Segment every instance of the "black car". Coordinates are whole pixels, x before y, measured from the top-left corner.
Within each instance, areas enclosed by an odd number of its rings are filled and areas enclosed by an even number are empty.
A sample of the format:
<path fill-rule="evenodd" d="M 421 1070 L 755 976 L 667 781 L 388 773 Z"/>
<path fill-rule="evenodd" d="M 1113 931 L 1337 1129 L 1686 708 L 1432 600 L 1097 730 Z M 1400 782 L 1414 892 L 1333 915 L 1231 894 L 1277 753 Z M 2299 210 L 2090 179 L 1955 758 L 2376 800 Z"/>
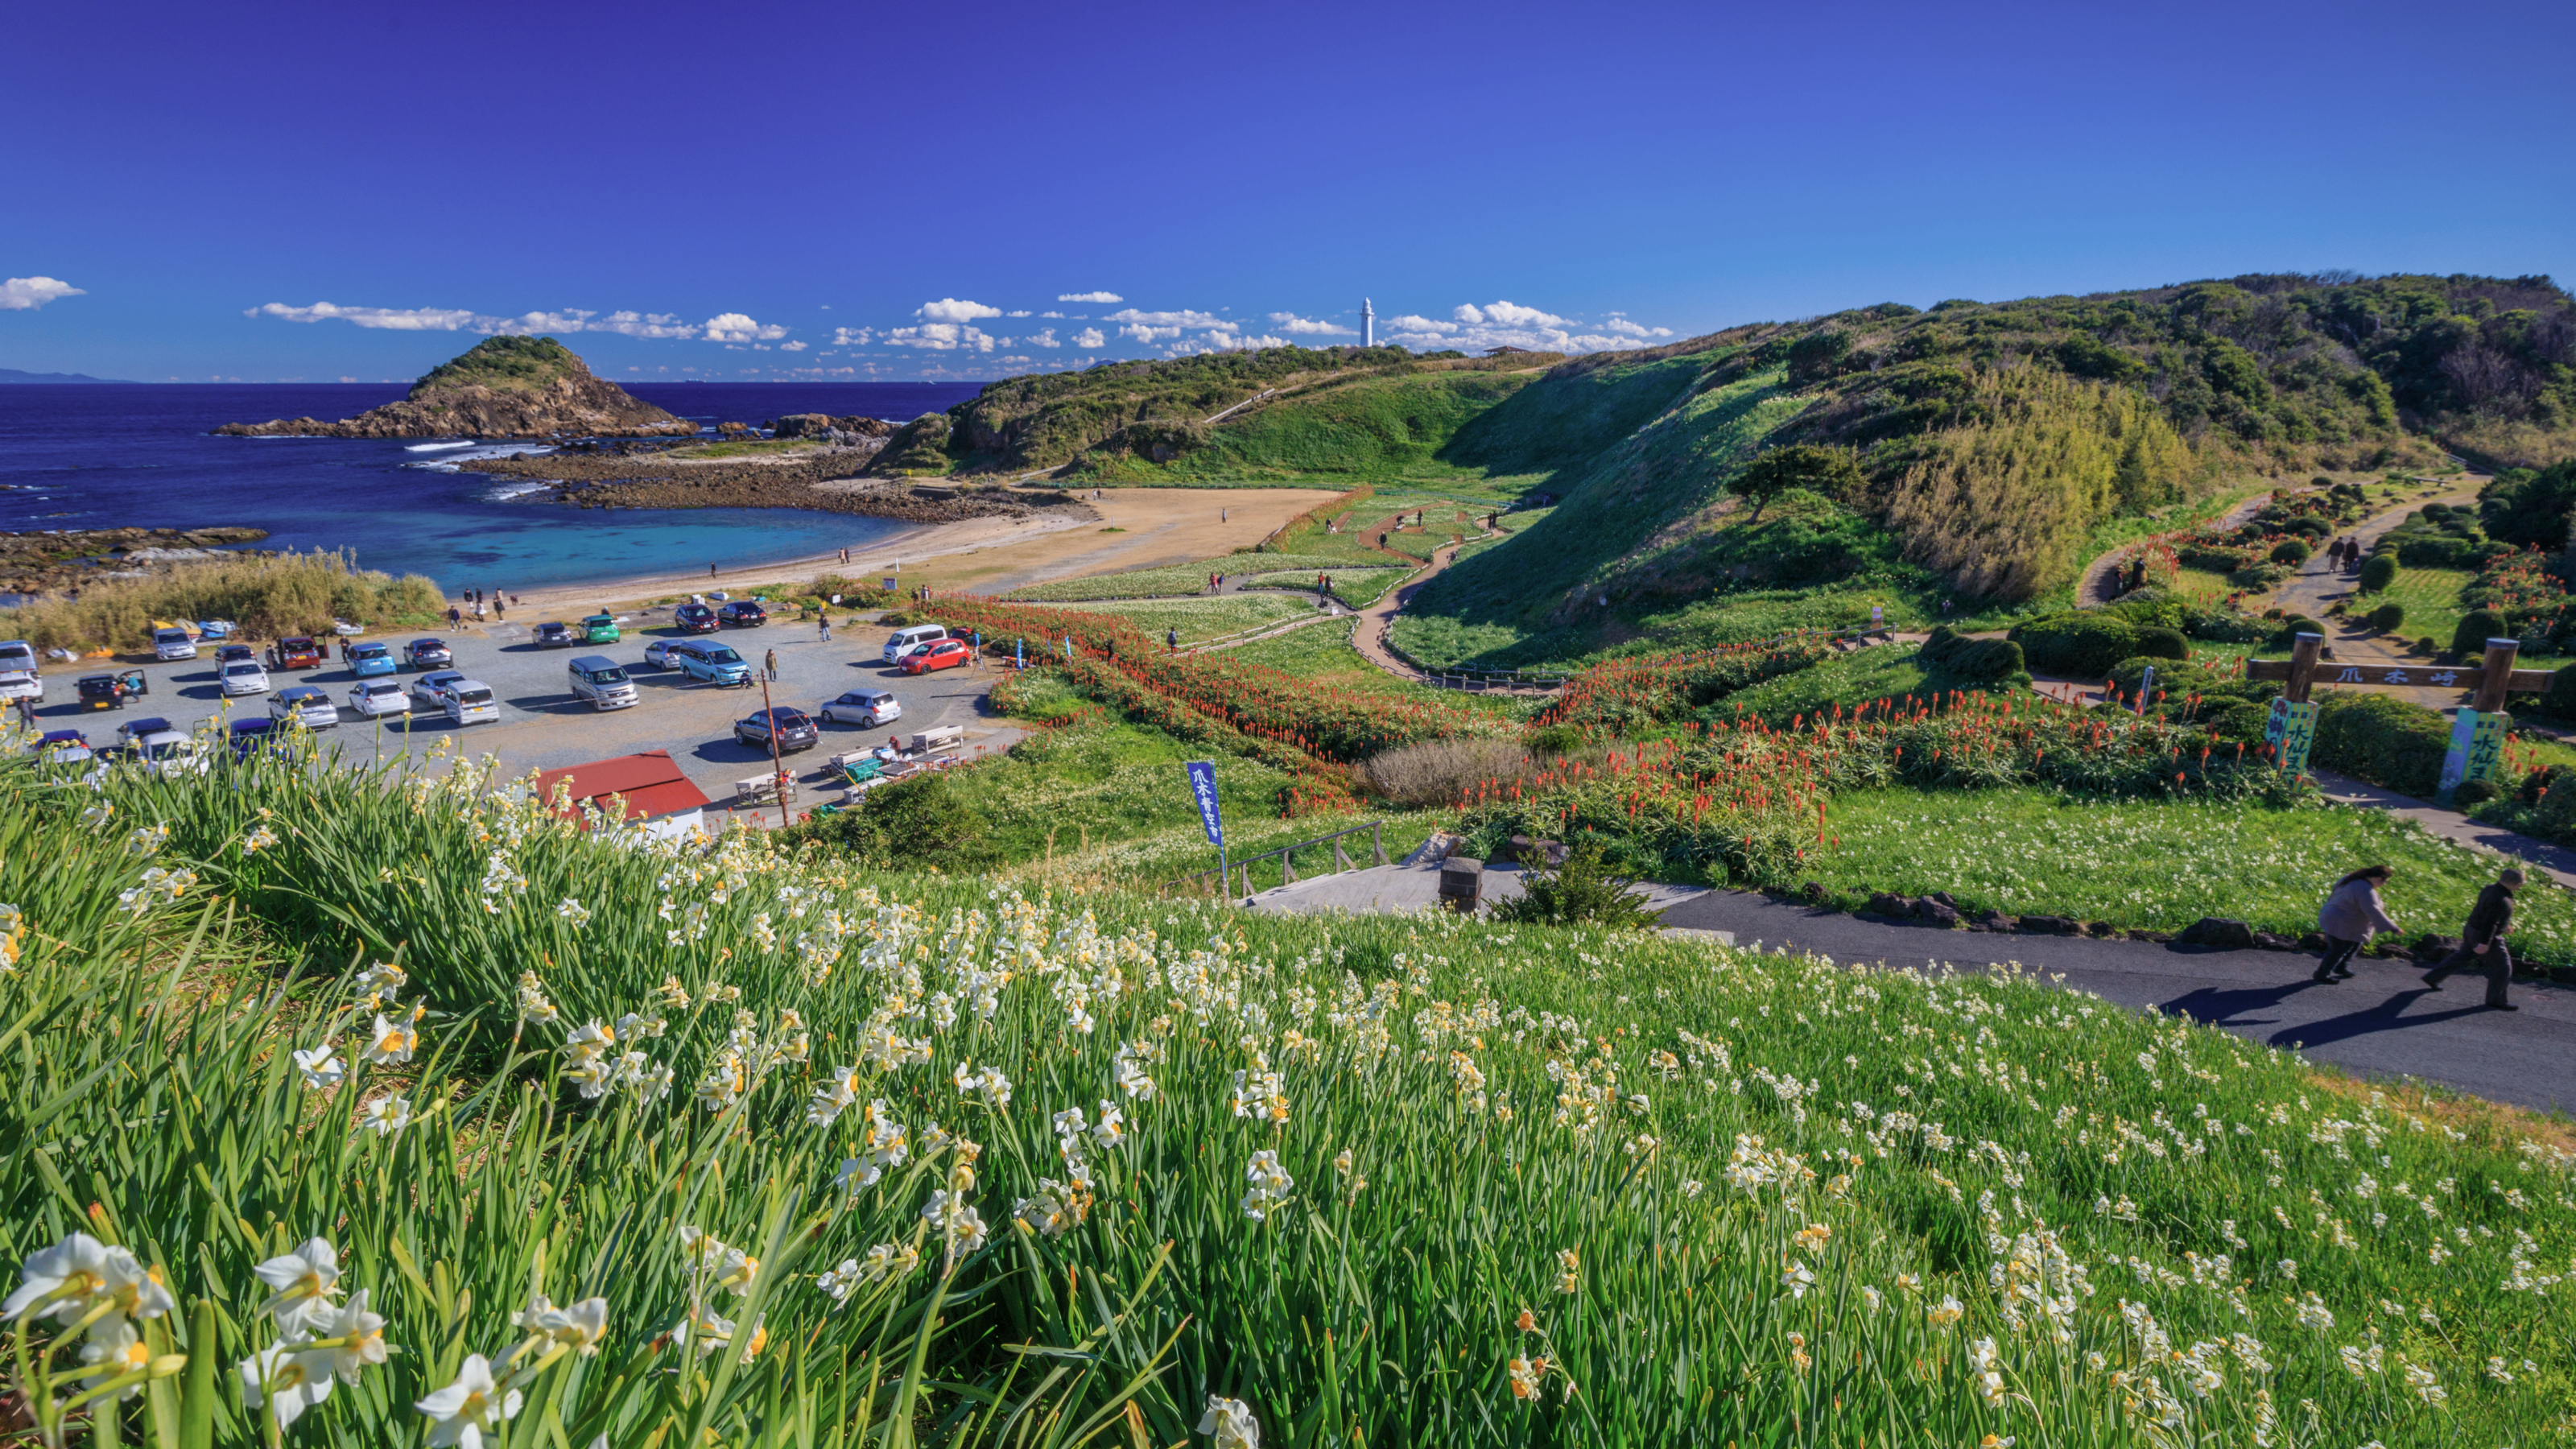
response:
<path fill-rule="evenodd" d="M 765 624 L 768 620 L 768 614 L 759 602 L 748 600 L 740 600 L 727 603 L 720 612 L 719 616 L 723 624 L 739 627 L 753 627 Z"/>
<path fill-rule="evenodd" d="M 783 754 L 813 747 L 819 741 L 819 730 L 811 718 L 798 709 L 776 707 L 739 720 L 734 727 L 734 736 L 737 742 L 748 747 L 766 749 L 770 746 L 773 721 L 775 725 L 777 749 Z"/>
<path fill-rule="evenodd" d="M 257 654 L 250 646 L 244 644 L 225 644 L 218 647 L 215 658 L 219 667 L 223 664 L 237 661 L 256 660 Z"/>
<path fill-rule="evenodd" d="M 419 638 L 404 644 L 402 654 L 403 662 L 411 668 L 422 670 L 432 670 L 450 667 L 453 662 L 452 649 L 443 641 L 436 638 Z"/>
<path fill-rule="evenodd" d="M 545 622 L 536 626 L 535 643 L 539 648 L 558 647 L 568 647 L 581 641 L 579 633 L 571 625 L 561 622 Z"/>
<path fill-rule="evenodd" d="M 126 698 L 148 694 L 148 680 L 142 669 L 128 669 L 120 672 L 96 674 L 81 677 L 77 682 L 77 692 L 84 706 L 92 709 L 109 708 L 123 709 Z"/>
<path fill-rule="evenodd" d="M 674 625 L 681 633 L 696 634 L 716 632 L 720 624 L 715 611 L 704 604 L 691 603 L 679 606 L 674 613 Z"/>

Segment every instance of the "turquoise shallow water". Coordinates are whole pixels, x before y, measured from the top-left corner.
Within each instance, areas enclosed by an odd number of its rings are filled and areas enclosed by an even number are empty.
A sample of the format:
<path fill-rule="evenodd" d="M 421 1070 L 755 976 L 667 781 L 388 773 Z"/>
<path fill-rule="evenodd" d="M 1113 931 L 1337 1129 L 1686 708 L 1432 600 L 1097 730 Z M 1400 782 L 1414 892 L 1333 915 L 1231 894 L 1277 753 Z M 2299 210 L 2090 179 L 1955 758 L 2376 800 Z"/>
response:
<path fill-rule="evenodd" d="M 468 588 L 522 591 L 545 586 L 757 565 L 870 546 L 909 525 L 843 514 L 783 509 L 597 510 L 505 501 L 516 481 L 422 466 L 443 457 L 396 441 L 211 437 L 220 423 L 296 416 L 345 417 L 402 396 L 402 385 L 104 385 L 0 385 L 0 529 L 246 525 L 270 530 L 269 548 L 349 549 L 363 567 L 429 576 L 451 595 Z M 812 411 L 906 419 L 971 397 L 976 384 L 636 385 L 636 395 L 704 424 Z"/>

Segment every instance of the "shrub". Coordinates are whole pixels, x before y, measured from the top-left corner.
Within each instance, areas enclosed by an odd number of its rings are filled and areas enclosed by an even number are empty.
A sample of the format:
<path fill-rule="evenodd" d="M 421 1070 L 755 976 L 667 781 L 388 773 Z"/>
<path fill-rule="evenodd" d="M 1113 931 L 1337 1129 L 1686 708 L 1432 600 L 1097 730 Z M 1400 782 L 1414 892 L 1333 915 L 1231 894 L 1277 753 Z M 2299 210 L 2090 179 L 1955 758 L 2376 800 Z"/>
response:
<path fill-rule="evenodd" d="M 2371 555 L 2365 562 L 2361 570 L 2358 583 L 2359 591 L 2365 594 L 2373 594 L 2383 592 L 2393 585 L 2399 570 L 2399 561 L 2392 553 L 2379 552 Z"/>
<path fill-rule="evenodd" d="M 2471 806 L 2502 797 L 2505 792 L 2490 780 L 2467 780 L 2458 785 L 2454 793 L 2454 802 L 2463 807 Z"/>
<path fill-rule="evenodd" d="M 838 847 L 869 867 L 916 870 L 934 867 L 956 873 L 992 863 L 999 856 L 983 813 L 957 791 L 946 774 L 933 774 L 876 787 L 863 795 L 857 807 L 796 824 L 780 834 L 790 844 L 811 840 Z"/>
<path fill-rule="evenodd" d="M 1920 651 L 1922 659 L 1962 682 L 1990 683 L 2005 680 L 2025 670 L 2023 647 L 2009 639 L 1971 639 L 1947 625 L 1936 626 Z"/>
<path fill-rule="evenodd" d="M 2370 611 L 2366 618 L 2370 627 L 2383 632 L 2393 633 L 2401 628 L 2405 620 L 2405 611 L 2402 605 L 2393 602 L 2385 603 Z"/>
<path fill-rule="evenodd" d="M 2295 534 L 2312 542 L 2320 541 L 2330 536 L 2334 530 L 2326 520 L 2311 514 L 2289 520 L 2282 531 Z"/>
<path fill-rule="evenodd" d="M 2191 657 L 2188 642 L 2182 633 L 2170 628 L 2151 626 L 2136 630 L 2136 653 L 2141 656 L 2174 660 L 2187 660 Z"/>
<path fill-rule="evenodd" d="M 1383 751 L 1366 760 L 1361 770 L 1371 789 L 1392 802 L 1412 806 L 1455 803 L 1468 787 L 1493 779 L 1513 779 L 1537 772 L 1538 765 L 1524 744 L 1510 739 L 1468 739 L 1424 741 Z"/>
<path fill-rule="evenodd" d="M 2561 667 L 2554 672 L 2550 686 L 2535 702 L 2539 712 L 2563 719 L 2576 719 L 2576 667 Z"/>
<path fill-rule="evenodd" d="M 86 582 L 74 599 L 43 597 L 0 615 L 0 636 L 23 638 L 36 647 L 148 649 L 155 619 L 228 619 L 254 637 L 329 633 L 335 617 L 366 623 L 380 630 L 407 624 L 427 624 L 441 614 L 446 604 L 435 582 L 416 574 L 398 578 L 356 568 L 346 554 L 318 552 L 309 554 L 243 555 L 187 564 L 140 578 Z"/>
<path fill-rule="evenodd" d="M 1581 729 L 1571 725 L 1558 724 L 1533 729 L 1526 738 L 1526 746 L 1532 753 L 1561 755 L 1580 748 L 1584 739 Z"/>
<path fill-rule="evenodd" d="M 2019 646 L 2031 670 L 2068 677 L 2097 678 L 2121 660 L 2139 654 L 2137 629 L 2122 619 L 2078 612 L 2017 625 L 2006 637 Z"/>
<path fill-rule="evenodd" d="M 2451 643 L 2451 651 L 2464 657 L 2483 654 L 2486 641 L 2492 637 L 2503 637 L 2508 631 L 2507 621 L 2500 613 L 2486 609 L 2475 609 L 2464 616 L 2455 630 Z"/>
<path fill-rule="evenodd" d="M 2420 636 L 2414 643 L 2414 647 L 2423 653 L 2432 654 L 2440 652 L 2439 642 L 2432 636 Z"/>
<path fill-rule="evenodd" d="M 1632 890 L 1632 881 L 1612 875 L 1605 864 L 1602 842 L 1594 838 L 1578 841 L 1570 849 L 1563 865 L 1553 871 L 1530 869 L 1523 875 L 1523 895 L 1495 903 L 1491 913 L 1496 919 L 1514 923 L 1564 925 L 1591 923 L 1614 929 L 1654 930 L 1661 920 L 1645 903 L 1645 896 Z"/>
<path fill-rule="evenodd" d="M 2311 759 L 2316 765 L 2350 774 L 2382 787 L 2423 798 L 2438 790 L 2441 767 L 2448 748 L 2449 726 L 2437 712 L 2387 696 L 2357 691 L 2329 692 L 2321 698 Z"/>
<path fill-rule="evenodd" d="M 2271 550 L 2269 556 L 2273 562 L 2294 566 L 2301 564 L 2309 557 L 2311 550 L 2308 543 L 2298 538 L 2289 538 L 2282 541 Z"/>
<path fill-rule="evenodd" d="M 2296 636 L 2301 633 L 2326 634 L 2324 626 L 2314 619 L 2304 615 L 2291 615 L 2283 618 L 2268 641 L 2269 648 L 2288 649 L 2295 646 Z"/>

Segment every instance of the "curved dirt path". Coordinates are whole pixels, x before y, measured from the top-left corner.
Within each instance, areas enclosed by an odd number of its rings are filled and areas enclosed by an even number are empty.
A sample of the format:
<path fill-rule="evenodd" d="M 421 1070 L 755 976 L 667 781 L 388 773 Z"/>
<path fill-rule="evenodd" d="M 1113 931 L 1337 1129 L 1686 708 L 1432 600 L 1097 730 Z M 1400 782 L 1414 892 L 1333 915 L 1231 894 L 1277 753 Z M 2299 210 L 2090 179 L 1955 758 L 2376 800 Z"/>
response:
<path fill-rule="evenodd" d="M 2126 556 L 2144 540 L 2134 540 L 2100 556 L 2087 566 L 2077 585 L 2077 608 L 2092 608 L 2116 601 L 2118 594 L 2112 587 Z M 2272 490 L 2264 490 L 2240 502 L 2206 527 L 2232 528 L 2246 521 L 2272 498 Z"/>
<path fill-rule="evenodd" d="M 1421 588 L 1455 563 L 1464 542 L 1435 550 L 1421 572 L 1386 593 L 1358 614 L 1352 640 L 1354 647 L 1371 664 L 1390 675 L 1408 682 L 1434 687 L 1434 675 L 1407 664 L 1394 654 L 1386 639 L 1393 620 Z M 1488 528 L 1482 516 L 1471 520 L 1484 538 L 1507 537 L 1510 531 Z M 1521 692 L 1507 689 L 1490 691 L 1497 693 Z"/>

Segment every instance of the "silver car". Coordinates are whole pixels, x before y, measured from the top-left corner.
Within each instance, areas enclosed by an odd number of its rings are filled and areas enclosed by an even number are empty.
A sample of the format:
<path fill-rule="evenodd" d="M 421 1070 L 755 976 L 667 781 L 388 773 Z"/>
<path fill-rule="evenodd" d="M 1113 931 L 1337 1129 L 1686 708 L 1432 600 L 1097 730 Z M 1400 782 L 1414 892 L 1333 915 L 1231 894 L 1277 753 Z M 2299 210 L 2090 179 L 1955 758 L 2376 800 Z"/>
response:
<path fill-rule="evenodd" d="M 400 681 L 389 678 L 361 680 L 348 693 L 348 708 L 351 713 L 362 719 L 407 715 L 411 707 L 411 701 Z"/>
<path fill-rule="evenodd" d="M 155 630 L 153 636 L 156 659 L 163 662 L 192 660 L 197 657 L 196 644 L 186 630 L 174 627 Z"/>
<path fill-rule="evenodd" d="M 220 673 L 221 693 L 227 697 L 243 697 L 267 694 L 271 687 L 266 669 L 255 660 L 236 660 L 222 665 Z"/>
<path fill-rule="evenodd" d="M 873 689 L 861 689 L 847 692 L 826 704 L 818 712 L 819 718 L 826 723 L 875 728 L 901 717 L 902 711 L 900 704 L 891 692 Z"/>
<path fill-rule="evenodd" d="M 313 731 L 335 727 L 340 721 L 339 712 L 324 691 L 315 686 L 297 685 L 278 692 L 270 698 L 268 708 L 270 717 L 281 722 L 294 721 Z"/>

